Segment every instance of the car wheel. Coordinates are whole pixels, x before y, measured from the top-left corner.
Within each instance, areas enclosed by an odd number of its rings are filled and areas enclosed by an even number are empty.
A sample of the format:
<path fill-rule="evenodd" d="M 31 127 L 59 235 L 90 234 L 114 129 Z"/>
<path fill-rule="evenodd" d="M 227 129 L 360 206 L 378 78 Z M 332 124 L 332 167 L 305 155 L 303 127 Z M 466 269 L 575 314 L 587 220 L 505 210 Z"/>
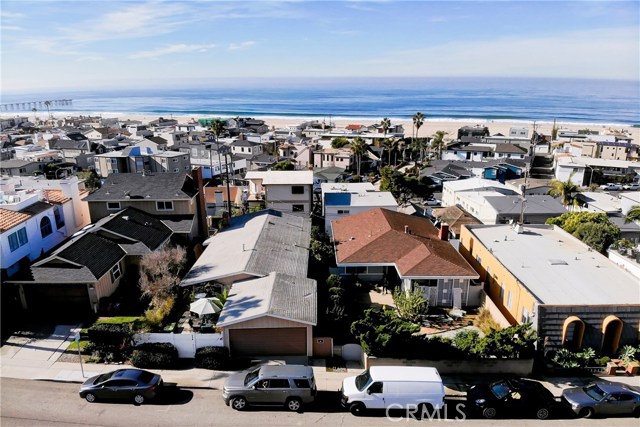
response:
<path fill-rule="evenodd" d="M 492 419 L 496 417 L 497 413 L 497 411 L 496 409 L 492 407 L 488 407 L 483 410 L 482 413 L 483 416 L 488 419 Z"/>
<path fill-rule="evenodd" d="M 286 405 L 287 409 L 293 412 L 295 412 L 300 411 L 302 407 L 302 403 L 300 399 L 298 398 L 291 398 L 287 401 Z"/>
<path fill-rule="evenodd" d="M 579 415 L 584 418 L 593 418 L 595 412 L 593 408 L 584 408 L 580 411 Z"/>
<path fill-rule="evenodd" d="M 145 401 L 145 397 L 141 394 L 136 394 L 134 397 L 134 403 L 138 405 L 140 405 L 144 403 Z"/>
<path fill-rule="evenodd" d="M 364 404 L 360 402 L 356 402 L 350 405 L 350 412 L 354 415 L 358 416 L 363 414 L 366 408 Z"/>
<path fill-rule="evenodd" d="M 96 401 L 97 400 L 95 394 L 91 393 L 87 393 L 85 396 L 85 400 L 88 402 L 92 403 Z"/>
<path fill-rule="evenodd" d="M 550 410 L 548 408 L 542 407 L 543 408 L 539 408 L 536 412 L 536 417 L 541 420 L 545 420 L 545 419 L 549 418 L 550 414 Z"/>
<path fill-rule="evenodd" d="M 640 417 L 640 406 L 638 407 L 637 407 L 633 410 L 632 415 L 637 418 L 638 417 Z"/>
<path fill-rule="evenodd" d="M 236 397 L 231 400 L 231 407 L 236 410 L 240 411 L 245 409 L 247 405 L 247 400 L 243 397 Z"/>

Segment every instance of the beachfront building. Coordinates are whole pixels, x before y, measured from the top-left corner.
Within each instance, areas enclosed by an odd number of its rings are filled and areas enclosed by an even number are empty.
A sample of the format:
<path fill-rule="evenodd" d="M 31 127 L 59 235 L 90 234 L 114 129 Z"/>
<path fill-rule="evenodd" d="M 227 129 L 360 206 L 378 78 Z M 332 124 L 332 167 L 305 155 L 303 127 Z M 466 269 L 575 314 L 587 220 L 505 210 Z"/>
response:
<path fill-rule="evenodd" d="M 626 344 L 635 345 L 638 339 L 640 320 L 640 285 L 637 279 L 616 265 L 603 255 L 594 251 L 584 243 L 558 227 L 549 225 L 512 226 L 508 225 L 467 225 L 462 228 L 460 251 L 484 281 L 487 294 L 511 324 L 531 323 L 537 332 L 539 349 L 544 351 L 565 348 L 575 351 L 589 347 L 604 355 L 615 355 L 620 347 Z"/>
<path fill-rule="evenodd" d="M 427 219 L 379 208 L 375 208 L 364 212 L 335 219 L 331 224 L 336 253 L 336 263 L 341 275 L 359 280 L 371 281 L 393 285 L 399 282 L 402 290 L 408 292 L 417 287 L 422 291 L 430 306 L 453 307 L 480 306 L 481 285 L 477 282 L 479 275 L 448 241 L 448 231 L 444 226 L 439 232 Z"/>
<path fill-rule="evenodd" d="M 619 160 L 613 160 L 585 157 L 579 157 L 566 154 L 564 155 L 556 155 L 554 163 L 555 173 L 555 179 L 564 182 L 570 179 L 575 184 L 581 186 L 589 186 L 593 183 L 598 184 L 602 182 L 607 183 L 626 176 L 633 177 L 640 173 L 640 163 L 631 161 Z"/>
<path fill-rule="evenodd" d="M 458 142 L 449 145 L 442 155 L 442 160 L 450 160 L 485 161 L 491 159 L 515 159 L 524 160 L 528 153 L 526 149 L 514 144 L 504 143 L 491 143 L 487 141 L 482 143 L 468 143 Z"/>
<path fill-rule="evenodd" d="M 370 183 L 326 183 L 321 185 L 322 203 L 322 212 L 325 219 L 325 233 L 331 237 L 331 222 L 341 217 L 354 214 L 376 208 L 382 208 L 394 211 L 398 211 L 398 204 L 391 192 L 386 192 L 376 191 L 375 187 Z"/>
<path fill-rule="evenodd" d="M 248 171 L 245 178 L 249 183 L 249 194 L 248 201 L 254 201 L 263 200 L 266 208 L 278 210 L 287 213 L 297 212 L 307 215 L 311 213 L 313 192 L 313 171 L 272 171 Z"/>

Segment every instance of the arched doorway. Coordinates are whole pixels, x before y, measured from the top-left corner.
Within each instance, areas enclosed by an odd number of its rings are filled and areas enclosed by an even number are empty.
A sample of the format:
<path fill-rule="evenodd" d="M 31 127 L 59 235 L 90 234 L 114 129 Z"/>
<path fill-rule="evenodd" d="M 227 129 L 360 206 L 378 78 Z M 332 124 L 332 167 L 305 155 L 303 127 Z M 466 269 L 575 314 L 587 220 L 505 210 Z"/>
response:
<path fill-rule="evenodd" d="M 563 326 L 562 347 L 574 351 L 581 349 L 585 330 L 585 324 L 578 316 L 569 316 L 564 322 Z"/>
<path fill-rule="evenodd" d="M 618 350 L 620 338 L 622 333 L 623 323 L 617 316 L 611 315 L 606 317 L 603 323 L 603 337 L 602 341 L 601 352 L 603 355 L 612 356 L 616 354 Z"/>

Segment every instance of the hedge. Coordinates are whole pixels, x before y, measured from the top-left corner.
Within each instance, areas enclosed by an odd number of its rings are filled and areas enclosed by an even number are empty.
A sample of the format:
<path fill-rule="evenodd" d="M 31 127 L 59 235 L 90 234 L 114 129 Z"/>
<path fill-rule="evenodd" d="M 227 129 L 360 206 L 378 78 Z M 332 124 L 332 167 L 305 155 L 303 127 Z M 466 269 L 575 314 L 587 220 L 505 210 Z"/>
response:
<path fill-rule="evenodd" d="M 135 367 L 142 368 L 155 368 L 159 369 L 171 367 L 175 365 L 178 359 L 178 353 L 176 347 L 169 343 L 145 343 L 134 348 L 130 361 Z"/>
<path fill-rule="evenodd" d="M 211 346 L 207 347 L 203 347 L 196 350 L 195 359 L 195 366 L 198 368 L 217 370 L 230 370 L 232 364 L 228 349 L 224 347 L 216 347 Z"/>
<path fill-rule="evenodd" d="M 131 324 L 110 324 L 104 323 L 102 324 L 95 324 L 87 330 L 89 340 L 97 344 L 121 345 L 132 336 Z"/>

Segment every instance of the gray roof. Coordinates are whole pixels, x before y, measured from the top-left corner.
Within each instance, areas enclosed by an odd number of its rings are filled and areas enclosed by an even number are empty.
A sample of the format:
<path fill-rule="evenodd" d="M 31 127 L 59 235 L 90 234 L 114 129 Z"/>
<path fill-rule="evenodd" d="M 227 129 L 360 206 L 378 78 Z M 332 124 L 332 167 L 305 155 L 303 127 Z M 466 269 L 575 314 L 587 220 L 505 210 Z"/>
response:
<path fill-rule="evenodd" d="M 30 161 L 15 159 L 12 159 L 8 160 L 3 160 L 0 164 L 1 169 L 17 168 L 36 163 L 39 163 L 36 161 Z"/>
<path fill-rule="evenodd" d="M 567 212 L 566 208 L 556 199 L 548 195 L 530 195 L 526 197 L 525 214 L 555 214 L 560 215 Z M 512 213 L 520 213 L 522 205 L 522 197 L 518 195 L 515 196 L 507 195 L 501 196 L 485 196 L 485 200 L 498 212 L 503 214 Z"/>
<path fill-rule="evenodd" d="M 267 316 L 314 325 L 317 323 L 317 286 L 315 280 L 293 276 L 285 274 L 272 272 L 267 276 L 255 279 L 238 282 L 233 284 L 228 298 L 220 315 L 217 325 L 221 327 L 251 320 L 260 317 Z"/>
<path fill-rule="evenodd" d="M 83 199 L 88 202 L 105 201 L 118 201 L 127 200 L 127 195 L 131 199 L 164 200 L 190 200 L 197 192 L 197 187 L 189 175 L 182 173 L 161 173 L 147 174 L 126 173 L 122 174 L 112 174 L 107 177 L 101 188 Z"/>
<path fill-rule="evenodd" d="M 527 151 L 519 146 L 514 144 L 502 143 L 496 143 L 494 152 L 505 153 L 525 154 L 528 152 Z"/>
<path fill-rule="evenodd" d="M 640 284 L 636 278 L 603 255 L 593 250 L 572 235 L 555 226 L 547 225 L 524 225 L 525 232 L 519 234 L 509 225 L 465 225 L 478 243 L 488 249 L 495 258 L 543 304 L 554 305 L 617 305 L 640 304 Z"/>
<path fill-rule="evenodd" d="M 206 249 L 183 280 L 181 286 L 188 286 L 233 276 L 243 273 L 261 277 L 275 271 L 299 277 L 307 277 L 311 223 L 310 219 L 273 210 L 265 210 L 233 218 L 231 225 L 206 241 Z"/>

